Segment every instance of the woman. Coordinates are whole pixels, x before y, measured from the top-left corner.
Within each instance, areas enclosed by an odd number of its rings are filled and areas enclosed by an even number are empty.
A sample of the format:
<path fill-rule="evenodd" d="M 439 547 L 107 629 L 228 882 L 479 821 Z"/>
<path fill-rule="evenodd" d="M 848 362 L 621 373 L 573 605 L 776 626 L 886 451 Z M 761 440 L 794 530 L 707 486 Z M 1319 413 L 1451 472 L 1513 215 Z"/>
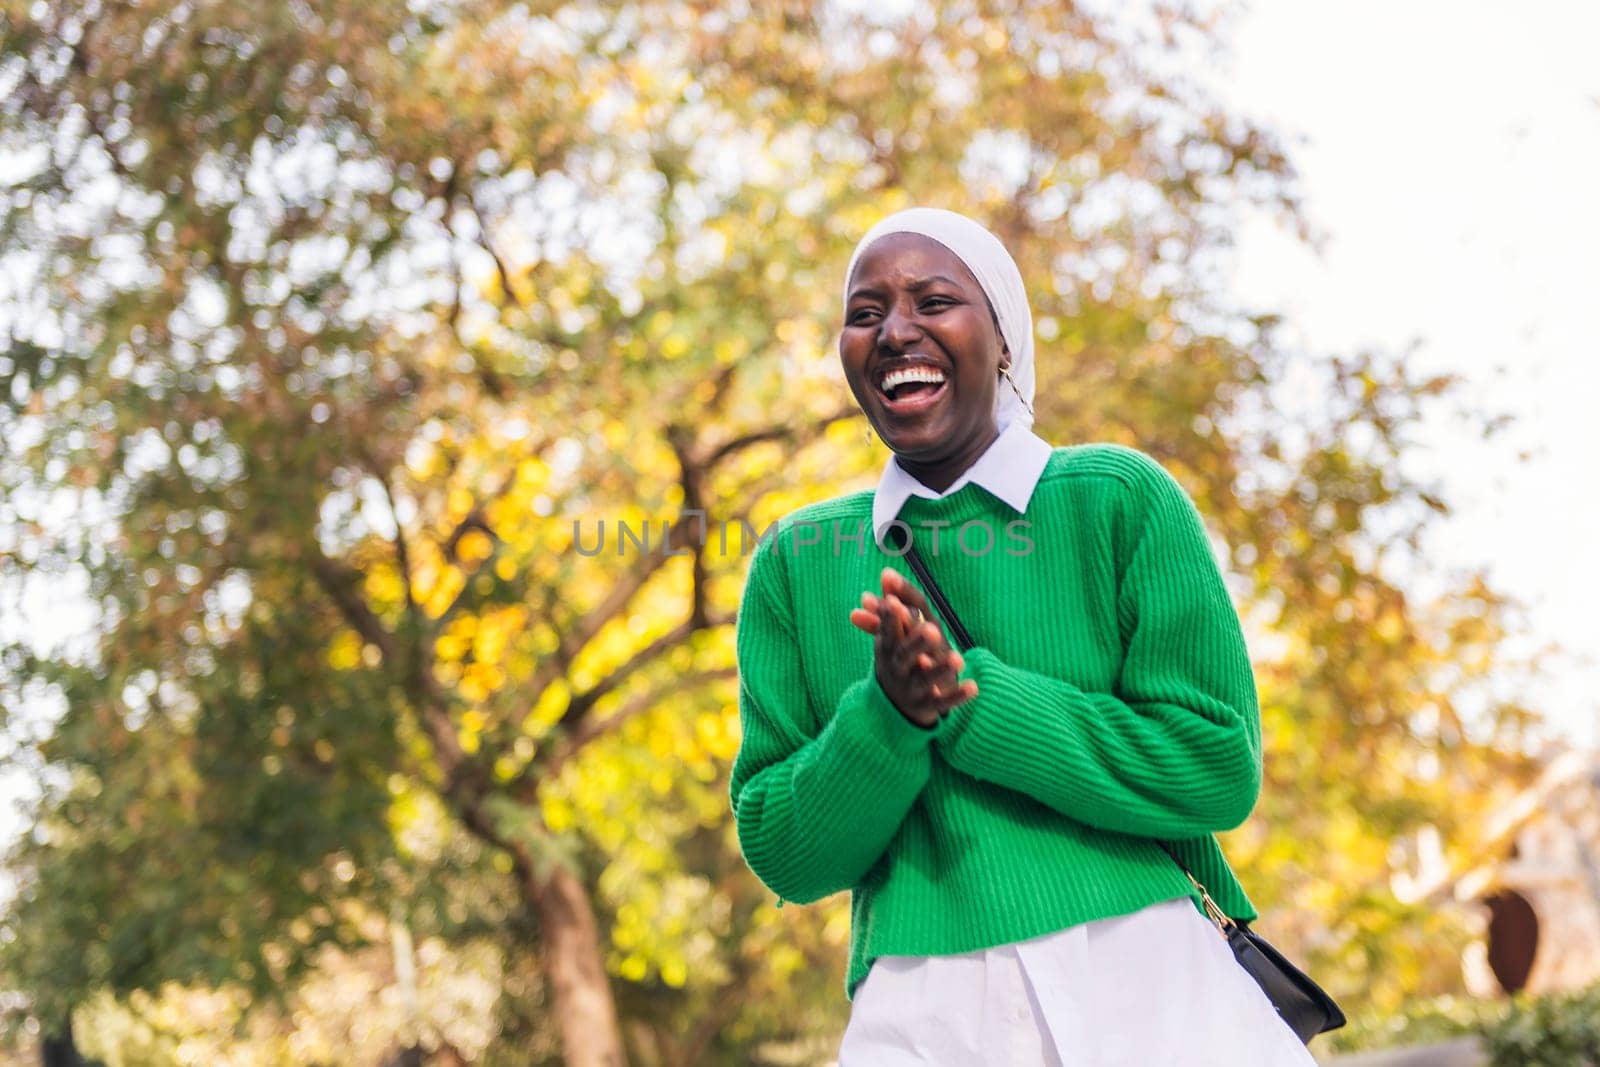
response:
<path fill-rule="evenodd" d="M 784 901 L 805 903 L 851 889 L 850 1020 L 840 1052 L 840 1066 L 1072 1064 L 1311 1064 L 1312 1060 L 1200 911 L 1194 887 L 1158 842 L 1167 841 L 1231 916 L 1256 916 L 1211 836 L 1245 820 L 1261 786 L 1259 711 L 1244 639 L 1195 508 L 1170 476 L 1142 453 L 1109 445 L 1052 448 L 1031 432 L 1033 327 L 1020 274 L 999 240 L 977 223 L 948 211 L 913 209 L 886 218 L 863 237 L 848 267 L 840 354 L 847 382 L 871 425 L 893 453 L 877 488 L 808 506 L 784 519 L 754 553 L 737 626 L 743 739 L 730 782 L 737 827 L 749 866 Z M 963 658 L 885 536 L 896 525 L 907 531 L 977 643 Z"/>

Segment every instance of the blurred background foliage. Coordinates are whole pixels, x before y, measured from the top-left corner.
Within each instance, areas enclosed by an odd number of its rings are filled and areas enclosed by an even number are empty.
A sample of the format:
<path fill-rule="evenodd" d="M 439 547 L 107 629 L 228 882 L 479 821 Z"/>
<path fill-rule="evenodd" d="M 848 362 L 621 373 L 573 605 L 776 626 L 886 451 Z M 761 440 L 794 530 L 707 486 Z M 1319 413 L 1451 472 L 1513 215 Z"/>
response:
<path fill-rule="evenodd" d="M 1495 429 L 1494 412 L 1455 411 L 1450 379 L 1415 376 L 1402 353 L 1303 354 L 1279 342 L 1271 310 L 1236 307 L 1221 284 L 1232 228 L 1253 212 L 1305 231 L 1292 164 L 1272 133 L 1225 111 L 1174 70 L 1217 45 L 1207 20 L 1168 12 L 1139 34 L 1063 3 L 941 2 L 894 18 L 842 3 L 284 2 L 0 2 L 0 276 L 0 583 L 88 605 L 89 633 L 53 648 L 21 636 L 2 650 L 7 761 L 39 784 L 7 866 L 16 885 L 0 928 L 6 1022 L 17 1041 L 71 1043 L 108 1064 L 514 1063 L 771 1064 L 825 1062 L 844 1024 L 845 900 L 781 909 L 742 865 L 728 814 L 726 774 L 738 743 L 731 633 L 750 534 L 801 503 L 871 483 L 886 456 L 868 443 L 836 365 L 840 273 L 853 242 L 880 215 L 917 202 L 978 215 L 1007 241 L 1029 282 L 1039 337 L 1039 432 L 1056 444 L 1107 439 L 1148 450 L 1176 474 L 1212 524 L 1257 658 L 1267 750 L 1267 785 L 1256 815 L 1225 842 L 1272 935 L 1363 1019 L 1460 988 L 1466 917 L 1400 900 L 1391 885 L 1414 867 L 1416 832 L 1433 827 L 1447 856 L 1470 854 L 1485 812 L 1525 779 L 1533 713 L 1505 695 L 1507 606 L 1478 576 L 1431 569 L 1418 535 L 1448 504 L 1404 472 L 1420 419 L 1437 410 Z M 1316 418 L 1285 415 L 1284 396 L 1310 390 Z M 649 551 L 617 539 L 621 522 L 648 531 Z"/>

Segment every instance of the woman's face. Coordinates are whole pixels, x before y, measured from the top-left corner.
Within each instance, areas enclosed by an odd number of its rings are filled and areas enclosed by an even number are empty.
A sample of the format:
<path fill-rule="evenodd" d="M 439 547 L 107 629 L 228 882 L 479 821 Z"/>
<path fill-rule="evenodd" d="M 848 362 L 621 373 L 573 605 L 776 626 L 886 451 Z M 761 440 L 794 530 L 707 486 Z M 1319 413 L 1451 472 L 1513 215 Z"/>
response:
<path fill-rule="evenodd" d="M 995 406 L 999 367 L 1010 358 L 981 286 L 960 258 L 940 243 L 922 235 L 899 233 L 878 238 L 858 259 L 849 287 L 839 353 L 852 392 L 876 431 L 913 475 L 949 473 L 948 484 L 976 460 L 997 436 Z"/>

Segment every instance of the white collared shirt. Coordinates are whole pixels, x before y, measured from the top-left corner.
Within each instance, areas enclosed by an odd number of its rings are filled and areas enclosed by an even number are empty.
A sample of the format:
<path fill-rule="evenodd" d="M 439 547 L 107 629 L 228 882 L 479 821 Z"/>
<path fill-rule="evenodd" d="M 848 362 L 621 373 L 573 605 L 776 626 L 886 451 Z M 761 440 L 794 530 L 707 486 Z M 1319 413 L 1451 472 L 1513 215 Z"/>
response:
<path fill-rule="evenodd" d="M 927 957 L 879 956 L 855 994 L 850 1018 L 839 1052 L 838 1067 L 1316 1067 L 1315 1062 L 1211 924 L 1186 897 L 1155 904 L 1132 914 L 1083 923 L 1042 937 L 967 954 Z"/>
<path fill-rule="evenodd" d="M 954 1067 L 1012 1067 L 1175 1063 L 1211 1067 L 1314 1067 L 1314 1060 L 1284 1023 L 1214 929 L 1186 897 L 1150 906 L 1132 914 L 1084 923 L 1039 938 L 959 955 L 879 957 L 856 992 L 838 1067 L 896 1067 L 933 1064 Z M 891 458 L 882 475 L 873 502 L 872 526 L 881 545 L 885 529 L 912 495 L 938 500 L 973 482 L 1024 514 L 1053 449 L 1027 427 L 1013 421 L 967 471 L 942 494 L 922 484 Z"/>
<path fill-rule="evenodd" d="M 873 529 L 880 545 L 886 528 L 912 495 L 936 500 L 956 492 L 969 483 L 976 483 L 1021 514 L 1025 512 L 1034 489 L 1052 454 L 1051 446 L 1021 422 L 1013 421 L 1006 426 L 983 454 L 943 493 L 929 488 L 904 470 L 896 457 L 891 457 L 885 467 L 874 497 L 872 517 Z"/>

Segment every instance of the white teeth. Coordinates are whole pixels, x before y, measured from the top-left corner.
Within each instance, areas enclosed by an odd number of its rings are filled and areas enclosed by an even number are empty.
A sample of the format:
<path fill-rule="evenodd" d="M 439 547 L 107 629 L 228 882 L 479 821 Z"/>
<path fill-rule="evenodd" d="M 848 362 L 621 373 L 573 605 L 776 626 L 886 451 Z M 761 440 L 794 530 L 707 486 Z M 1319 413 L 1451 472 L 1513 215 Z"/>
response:
<path fill-rule="evenodd" d="M 900 386 L 913 382 L 917 382 L 937 385 L 945 382 L 946 378 L 944 373 L 932 367 L 912 367 L 894 370 L 883 378 L 880 387 L 883 392 L 890 393 Z"/>

